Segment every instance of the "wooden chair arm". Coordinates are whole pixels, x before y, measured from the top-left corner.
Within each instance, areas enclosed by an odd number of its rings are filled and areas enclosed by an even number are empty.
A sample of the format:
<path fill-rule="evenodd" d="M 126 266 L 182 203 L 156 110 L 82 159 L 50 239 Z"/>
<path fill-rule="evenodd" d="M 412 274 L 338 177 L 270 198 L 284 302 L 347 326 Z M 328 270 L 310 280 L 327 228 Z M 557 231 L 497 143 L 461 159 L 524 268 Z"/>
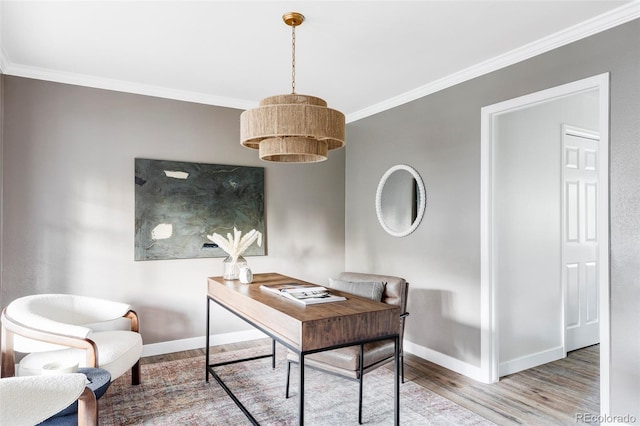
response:
<path fill-rule="evenodd" d="M 139 318 L 137 314 L 134 310 L 129 310 L 123 317 L 131 320 L 131 331 L 138 332 L 139 334 Z"/>
<path fill-rule="evenodd" d="M 90 368 L 95 368 L 98 364 L 98 352 L 97 345 L 90 338 L 82 338 L 49 332 L 47 332 L 29 327 L 14 321 L 3 311 L 2 332 L 2 361 L 0 377 L 10 377 L 15 375 L 14 335 L 18 335 L 24 337 L 34 340 L 68 347 L 81 349 L 86 351 L 86 366 Z"/>
<path fill-rule="evenodd" d="M 96 347 L 95 343 L 90 338 L 82 338 L 35 329 L 15 322 L 10 322 L 10 324 L 3 324 L 4 328 L 7 328 L 15 334 L 31 339 L 53 344 L 75 348 L 84 349 L 95 349 Z"/>

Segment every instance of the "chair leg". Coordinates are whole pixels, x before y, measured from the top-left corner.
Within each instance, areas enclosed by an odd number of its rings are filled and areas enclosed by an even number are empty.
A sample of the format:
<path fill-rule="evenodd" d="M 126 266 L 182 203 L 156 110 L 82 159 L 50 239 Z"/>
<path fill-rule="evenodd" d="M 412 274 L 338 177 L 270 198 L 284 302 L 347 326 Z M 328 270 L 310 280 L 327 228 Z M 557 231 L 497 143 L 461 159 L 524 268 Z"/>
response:
<path fill-rule="evenodd" d="M 362 424 L 362 412 L 363 392 L 364 364 L 364 346 L 362 343 L 360 346 L 359 373 L 359 405 L 358 420 L 359 424 Z"/>
<path fill-rule="evenodd" d="M 140 376 L 140 367 L 139 360 L 132 368 L 132 385 L 139 385 L 141 381 Z"/>
<path fill-rule="evenodd" d="M 359 403 L 358 422 L 359 424 L 363 424 L 362 419 L 362 411 L 363 391 L 363 375 L 360 375 L 359 382 Z"/>
<path fill-rule="evenodd" d="M 287 374 L 286 379 L 285 394 L 285 398 L 289 398 L 289 391 L 290 379 L 291 361 L 287 360 Z"/>
<path fill-rule="evenodd" d="M 92 390 L 86 387 L 78 400 L 78 410 L 77 414 L 78 418 L 78 426 L 94 426 L 98 425 L 98 410 L 96 397 Z"/>
<path fill-rule="evenodd" d="M 403 384 L 404 382 L 405 384 L 404 366 L 404 357 L 402 353 L 400 356 L 401 378 Z"/>
<path fill-rule="evenodd" d="M 0 376 L 2 378 L 15 376 L 15 360 L 13 332 L 2 326 L 1 331 L 0 355 L 2 359 L 0 367 Z"/>

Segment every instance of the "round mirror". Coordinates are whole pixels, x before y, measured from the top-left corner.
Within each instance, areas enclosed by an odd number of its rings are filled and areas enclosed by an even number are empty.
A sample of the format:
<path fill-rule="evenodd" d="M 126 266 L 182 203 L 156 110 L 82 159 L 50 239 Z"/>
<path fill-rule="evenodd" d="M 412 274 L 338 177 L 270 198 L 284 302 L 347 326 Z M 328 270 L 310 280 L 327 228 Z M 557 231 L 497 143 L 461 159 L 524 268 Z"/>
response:
<path fill-rule="evenodd" d="M 394 165 L 382 177 L 377 188 L 376 199 L 376 212 L 379 221 L 384 230 L 393 236 L 400 237 L 408 235 L 417 228 L 424 214 L 426 206 L 426 195 L 423 181 L 415 169 L 406 165 Z"/>

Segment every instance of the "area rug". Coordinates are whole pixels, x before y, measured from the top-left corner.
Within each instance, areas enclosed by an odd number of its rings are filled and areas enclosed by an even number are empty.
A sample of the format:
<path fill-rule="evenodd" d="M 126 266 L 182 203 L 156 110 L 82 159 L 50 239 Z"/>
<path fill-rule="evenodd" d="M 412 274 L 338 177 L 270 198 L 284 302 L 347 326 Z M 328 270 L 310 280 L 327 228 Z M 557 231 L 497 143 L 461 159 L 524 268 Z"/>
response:
<path fill-rule="evenodd" d="M 205 357 L 197 357 L 142 366 L 142 384 L 137 386 L 130 385 L 130 374 L 125 374 L 113 382 L 107 392 L 99 401 L 99 421 L 102 426 L 147 425 L 247 425 L 249 421 L 213 378 L 205 382 Z M 292 367 L 291 398 L 285 399 L 286 362 L 279 349 L 276 370 L 272 369 L 270 359 L 262 359 L 215 368 L 218 374 L 248 409 L 261 425 L 297 425 L 298 397 L 298 366 Z M 350 380 L 305 368 L 305 425 L 358 425 L 358 382 Z M 489 425 L 493 424 L 472 412 L 414 383 L 408 381 L 401 385 L 400 420 L 401 425 Z M 384 366 L 365 376 L 363 401 L 363 422 L 367 425 L 393 425 L 393 372 Z M 269 352 L 271 346 L 212 354 L 212 362 L 227 361 Z"/>

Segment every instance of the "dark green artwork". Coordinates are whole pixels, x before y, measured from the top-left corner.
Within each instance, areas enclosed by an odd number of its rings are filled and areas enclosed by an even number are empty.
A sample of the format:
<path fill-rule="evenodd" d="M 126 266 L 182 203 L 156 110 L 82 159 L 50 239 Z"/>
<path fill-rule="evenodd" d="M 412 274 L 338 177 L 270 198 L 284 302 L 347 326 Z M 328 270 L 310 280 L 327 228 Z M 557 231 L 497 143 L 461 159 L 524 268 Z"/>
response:
<path fill-rule="evenodd" d="M 225 236 L 235 227 L 244 234 L 255 228 L 265 236 L 264 209 L 264 168 L 143 159 L 135 159 L 135 260 L 181 259 L 192 258 L 227 257 L 226 253 L 206 237 L 215 233 Z M 254 243 L 243 255 L 265 255 L 265 243 L 260 247 Z"/>

